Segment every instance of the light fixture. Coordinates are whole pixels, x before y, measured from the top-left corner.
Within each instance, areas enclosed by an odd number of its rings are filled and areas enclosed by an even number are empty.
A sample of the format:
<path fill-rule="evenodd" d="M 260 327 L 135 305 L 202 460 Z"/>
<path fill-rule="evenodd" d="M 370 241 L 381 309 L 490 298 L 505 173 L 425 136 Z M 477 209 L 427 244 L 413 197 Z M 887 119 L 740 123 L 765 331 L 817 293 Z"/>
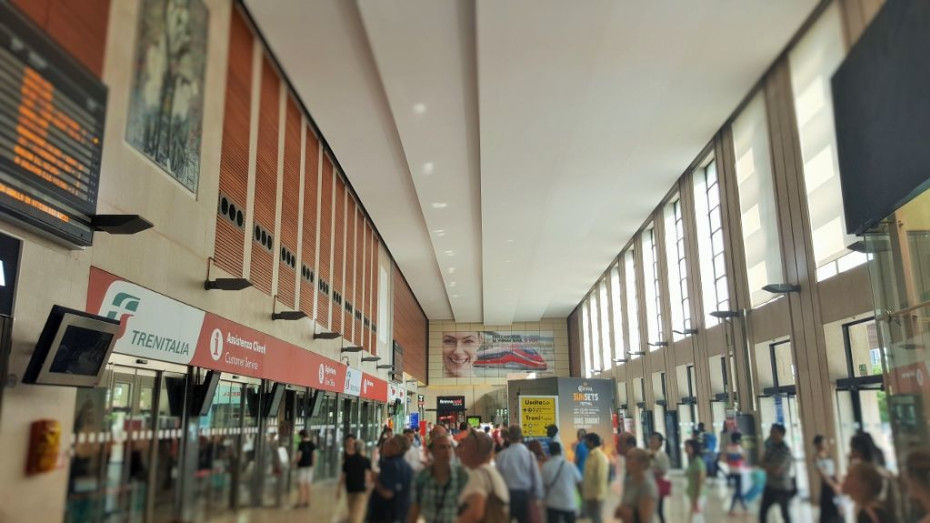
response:
<path fill-rule="evenodd" d="M 362 363 L 363 362 L 374 362 L 382 360 L 380 356 L 365 356 L 361 358 Z"/>
<path fill-rule="evenodd" d="M 299 320 L 308 317 L 306 313 L 302 311 L 286 311 L 276 312 L 277 296 L 275 296 L 273 308 L 273 312 L 271 316 L 272 320 Z"/>
<path fill-rule="evenodd" d="M 450 250 L 446 250 L 445 249 L 444 254 L 451 257 L 452 256 L 454 256 L 454 251 Z"/>
<path fill-rule="evenodd" d="M 454 294 L 453 293 L 452 298 L 459 298 L 459 295 L 458 294 Z"/>
<path fill-rule="evenodd" d="M 413 379 L 409 380 L 406 380 L 405 383 L 409 384 L 413 383 L 413 384 L 417 383 L 417 380 Z"/>
<path fill-rule="evenodd" d="M 218 278 L 211 280 L 210 278 L 210 274 L 213 262 L 213 257 L 208 258 L 207 276 L 204 285 L 204 290 L 227 290 L 231 291 L 244 289 L 253 285 L 245 278 Z"/>
<path fill-rule="evenodd" d="M 394 369 L 394 365 L 392 364 L 386 364 L 384 365 L 379 365 L 375 368 L 380 369 Z"/>
<path fill-rule="evenodd" d="M 364 348 L 360 346 L 348 346 L 346 347 L 342 347 L 340 351 L 342 353 L 355 353 L 360 352 L 364 350 Z"/>
<path fill-rule="evenodd" d="M 616 363 L 625 363 L 629 362 L 629 359 L 625 358 L 614 358 L 612 361 Z"/>
<path fill-rule="evenodd" d="M 685 329 L 682 331 L 677 330 L 673 330 L 674 333 L 687 336 L 688 335 L 695 335 L 699 332 L 697 331 L 699 330 L 691 328 L 693 329 Z"/>
<path fill-rule="evenodd" d="M 314 333 L 313 339 L 318 339 L 331 340 L 340 337 L 340 333 L 325 331 L 324 332 Z"/>
<path fill-rule="evenodd" d="M 448 207 L 448 203 L 444 202 L 432 202 L 430 206 L 434 209 L 444 209 Z"/>
<path fill-rule="evenodd" d="M 645 353 L 641 351 L 631 351 L 627 353 L 631 356 L 645 356 Z"/>
<path fill-rule="evenodd" d="M 795 284 L 785 283 L 775 283 L 766 285 L 761 289 L 767 292 L 774 294 L 778 294 L 799 293 L 801 289 L 800 285 Z"/>
<path fill-rule="evenodd" d="M 448 270 L 449 274 L 454 274 L 456 272 L 456 268 L 454 267 L 449 267 Z"/>
<path fill-rule="evenodd" d="M 513 239 L 509 239 L 508 238 L 507 243 L 514 243 L 514 240 Z"/>
<path fill-rule="evenodd" d="M 424 114 L 427 110 L 427 108 L 425 104 L 421 103 L 416 103 L 418 104 L 413 105 L 412 109 L 415 114 L 420 115 Z"/>
<path fill-rule="evenodd" d="M 449 285 L 449 286 L 453 288 L 456 287 L 456 281 L 451 281 Z"/>
<path fill-rule="evenodd" d="M 153 224 L 139 215 L 131 214 L 99 214 L 91 218 L 91 227 L 96 231 L 105 232 L 109 234 L 130 235 L 152 228 Z"/>
<path fill-rule="evenodd" d="M 740 317 L 741 313 L 738 311 L 723 310 L 725 311 L 714 311 L 710 313 L 711 316 L 720 319 L 730 319 Z"/>
<path fill-rule="evenodd" d="M 432 162 L 427 162 L 423 164 L 422 168 L 422 172 L 427 175 L 429 175 L 433 173 L 434 169 L 434 163 Z"/>
<path fill-rule="evenodd" d="M 669 343 L 666 341 L 659 341 L 657 342 L 647 342 L 647 345 L 653 347 L 659 348 L 664 347 L 668 347 Z"/>

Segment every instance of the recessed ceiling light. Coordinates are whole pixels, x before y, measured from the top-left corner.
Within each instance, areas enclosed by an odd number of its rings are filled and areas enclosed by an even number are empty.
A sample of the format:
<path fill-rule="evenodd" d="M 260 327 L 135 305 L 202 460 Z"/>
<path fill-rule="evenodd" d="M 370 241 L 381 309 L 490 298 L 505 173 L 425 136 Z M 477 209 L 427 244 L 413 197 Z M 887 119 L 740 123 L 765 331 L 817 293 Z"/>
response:
<path fill-rule="evenodd" d="M 447 250 L 443 252 L 448 256 L 454 256 L 454 251 L 451 250 Z"/>
<path fill-rule="evenodd" d="M 427 162 L 423 164 L 422 168 L 422 172 L 427 175 L 433 174 L 434 170 L 434 163 L 432 162 Z"/>
<path fill-rule="evenodd" d="M 450 283 L 450 287 L 456 287 L 456 283 L 455 281 L 451 281 Z"/>
<path fill-rule="evenodd" d="M 434 230 L 434 232 L 437 236 L 441 237 L 445 236 L 446 232 L 444 229 L 438 229 Z"/>
<path fill-rule="evenodd" d="M 460 296 L 457 294 L 453 294 L 452 296 L 453 298 L 457 298 Z"/>
<path fill-rule="evenodd" d="M 431 207 L 435 209 L 443 209 L 448 207 L 448 204 L 445 202 L 433 202 L 432 204 L 431 202 Z"/>
<path fill-rule="evenodd" d="M 424 114 L 427 110 L 427 109 L 426 105 L 422 103 L 419 103 L 414 105 L 412 109 L 414 113 L 420 115 Z"/>
<path fill-rule="evenodd" d="M 509 239 L 508 238 L 507 243 L 514 243 L 514 240 L 513 239 Z"/>
<path fill-rule="evenodd" d="M 504 261 L 506 262 L 504 263 L 509 263 L 507 264 L 511 263 L 512 260 L 508 259 Z"/>
<path fill-rule="evenodd" d="M 450 274 L 454 274 L 456 272 L 456 268 L 454 267 L 451 267 L 447 269 Z"/>

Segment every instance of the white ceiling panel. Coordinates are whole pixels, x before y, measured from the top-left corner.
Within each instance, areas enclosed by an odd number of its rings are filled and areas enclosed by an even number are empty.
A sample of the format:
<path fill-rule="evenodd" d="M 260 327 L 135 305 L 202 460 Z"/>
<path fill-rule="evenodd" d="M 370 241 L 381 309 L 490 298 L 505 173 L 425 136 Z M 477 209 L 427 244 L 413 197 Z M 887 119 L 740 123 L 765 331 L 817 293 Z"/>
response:
<path fill-rule="evenodd" d="M 429 318 L 498 324 L 567 316 L 671 186 L 762 75 L 817 4 L 817 0 L 704 0 L 700 2 L 589 0 L 581 3 L 558 0 L 360 0 L 245 0 L 247 5 L 333 148 Z"/>

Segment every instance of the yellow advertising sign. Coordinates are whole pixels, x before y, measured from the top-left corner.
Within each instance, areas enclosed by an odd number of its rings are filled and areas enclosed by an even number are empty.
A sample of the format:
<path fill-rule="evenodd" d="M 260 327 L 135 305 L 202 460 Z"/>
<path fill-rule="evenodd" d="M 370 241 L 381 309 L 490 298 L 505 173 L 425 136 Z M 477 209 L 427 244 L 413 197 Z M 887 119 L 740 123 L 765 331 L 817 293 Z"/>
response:
<path fill-rule="evenodd" d="M 524 395 L 519 397 L 520 421 L 524 436 L 529 437 L 547 437 L 546 427 L 553 424 L 557 425 L 558 409 L 558 396 Z"/>

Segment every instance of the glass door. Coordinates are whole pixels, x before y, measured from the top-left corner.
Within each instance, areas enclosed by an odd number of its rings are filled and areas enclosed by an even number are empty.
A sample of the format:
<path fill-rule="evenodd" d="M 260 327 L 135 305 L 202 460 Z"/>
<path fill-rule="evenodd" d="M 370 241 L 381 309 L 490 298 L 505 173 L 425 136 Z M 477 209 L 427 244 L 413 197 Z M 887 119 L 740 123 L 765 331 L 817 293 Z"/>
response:
<path fill-rule="evenodd" d="M 161 373 L 158 395 L 157 410 L 153 441 L 156 446 L 155 450 L 152 494 L 149 498 L 150 512 L 157 523 L 177 521 L 177 514 L 183 434 L 184 387 L 187 377 L 183 374 L 165 371 Z"/>
<path fill-rule="evenodd" d="M 209 412 L 199 418 L 198 459 L 196 478 L 197 492 L 196 500 L 198 514 L 204 519 L 220 516 L 237 508 L 240 498 L 236 497 L 239 474 L 239 462 L 242 448 L 243 398 L 244 384 L 232 381 L 222 380 L 216 387 Z"/>
<path fill-rule="evenodd" d="M 92 389 L 79 389 L 77 397 L 74 432 L 72 443 L 73 455 L 69 483 L 67 521 L 95 521 L 110 520 L 130 522 L 144 522 L 147 509 L 147 497 L 155 470 L 151 467 L 155 453 L 155 408 L 157 372 L 113 365 L 108 365 L 100 385 Z"/>

